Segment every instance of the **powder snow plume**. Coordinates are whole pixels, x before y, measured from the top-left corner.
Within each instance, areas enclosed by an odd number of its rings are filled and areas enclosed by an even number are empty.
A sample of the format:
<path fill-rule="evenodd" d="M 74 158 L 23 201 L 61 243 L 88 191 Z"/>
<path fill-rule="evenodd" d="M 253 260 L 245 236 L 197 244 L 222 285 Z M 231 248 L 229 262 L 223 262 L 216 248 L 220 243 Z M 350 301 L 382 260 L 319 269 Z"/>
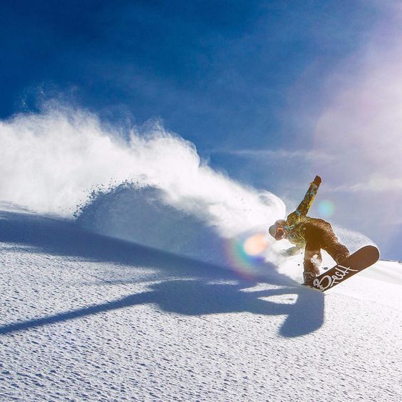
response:
<path fill-rule="evenodd" d="M 174 134 L 168 132 L 159 124 L 155 123 L 145 132 L 132 128 L 128 133 L 117 127 L 103 124 L 96 115 L 83 111 L 54 105 L 37 114 L 20 114 L 0 123 L 0 146 L 2 153 L 0 164 L 0 201 L 24 206 L 36 212 L 71 217 L 81 204 L 81 210 L 76 214 L 79 222 L 87 228 L 106 234 L 173 251 L 198 256 L 204 246 L 205 254 L 211 253 L 211 247 L 223 247 L 217 239 L 229 239 L 256 228 L 266 228 L 268 224 L 285 215 L 285 205 L 277 196 L 265 191 L 261 192 L 233 181 L 223 174 L 214 170 L 201 160 L 193 144 Z"/>

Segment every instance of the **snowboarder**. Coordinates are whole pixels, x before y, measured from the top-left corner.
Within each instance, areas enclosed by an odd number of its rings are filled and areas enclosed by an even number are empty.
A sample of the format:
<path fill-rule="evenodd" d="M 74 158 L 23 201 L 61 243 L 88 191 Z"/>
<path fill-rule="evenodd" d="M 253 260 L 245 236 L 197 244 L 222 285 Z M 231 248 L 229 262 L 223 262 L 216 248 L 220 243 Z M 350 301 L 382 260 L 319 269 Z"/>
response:
<path fill-rule="evenodd" d="M 269 232 L 276 240 L 287 239 L 295 246 L 285 251 L 285 255 L 294 255 L 304 247 L 304 285 L 311 286 L 316 276 L 319 275 L 319 267 L 322 261 L 321 249 L 325 250 L 334 259 L 337 264 L 346 259 L 350 254 L 348 249 L 342 244 L 337 239 L 330 224 L 322 219 L 307 217 L 307 214 L 314 200 L 321 182 L 321 178 L 317 175 L 311 184 L 303 200 L 294 212 L 289 215 L 286 220 L 278 220 L 269 228 Z"/>

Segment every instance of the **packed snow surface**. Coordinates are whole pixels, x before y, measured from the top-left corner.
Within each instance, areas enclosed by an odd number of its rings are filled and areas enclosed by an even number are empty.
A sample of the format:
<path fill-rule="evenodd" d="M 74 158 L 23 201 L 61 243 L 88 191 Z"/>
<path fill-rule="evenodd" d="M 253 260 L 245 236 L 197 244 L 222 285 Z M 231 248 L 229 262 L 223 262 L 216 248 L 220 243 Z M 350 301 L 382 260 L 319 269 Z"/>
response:
<path fill-rule="evenodd" d="M 51 218 L 3 206 L 0 216 L 0 400 L 5 401 L 17 400 L 26 401 L 54 400 L 223 401 L 319 401 L 361 400 L 366 401 L 402 401 L 402 302 L 402 264 L 383 260 L 324 294 L 300 286 L 283 262 L 281 266 L 266 262 L 253 273 L 242 271 L 227 263 L 221 265 L 196 259 L 84 229 L 73 221 Z"/>

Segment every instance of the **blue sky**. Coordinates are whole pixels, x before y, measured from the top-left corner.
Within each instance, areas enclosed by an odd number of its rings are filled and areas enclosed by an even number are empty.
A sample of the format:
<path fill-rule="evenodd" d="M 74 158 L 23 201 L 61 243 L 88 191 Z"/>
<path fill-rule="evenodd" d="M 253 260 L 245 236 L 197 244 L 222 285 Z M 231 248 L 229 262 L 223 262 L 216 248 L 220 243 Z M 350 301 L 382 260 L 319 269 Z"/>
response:
<path fill-rule="evenodd" d="M 333 89 L 352 87 L 365 67 L 358 68 L 368 44 L 395 35 L 388 2 L 364 1 L 217 1 L 69 1 L 64 3 L 48 1 L 15 1 L 0 2 L 1 77 L 0 118 L 4 119 L 16 113 L 38 110 L 43 101 L 56 98 L 96 113 L 105 120 L 117 124 L 133 123 L 140 125 L 151 119 L 160 119 L 166 128 L 193 142 L 201 155 L 214 167 L 227 171 L 230 176 L 247 184 L 273 191 L 291 204 L 297 202 L 315 174 L 324 175 L 323 179 L 331 185 L 332 192 L 324 193 L 337 207 L 338 215 L 333 217 L 338 224 L 375 235 L 367 222 L 368 213 L 361 217 L 348 213 L 344 204 L 357 208 L 368 196 L 358 191 L 373 178 L 356 171 L 356 181 L 320 163 L 312 163 L 315 153 L 320 159 L 332 151 L 318 145 L 317 122 L 328 120 L 328 109 L 334 104 Z M 353 195 L 335 192 L 344 182 L 353 188 Z M 394 231 L 402 233 L 400 224 Z"/>
<path fill-rule="evenodd" d="M 371 32 L 378 10 L 364 2 L 337 1 L 333 2 L 311 1 L 145 1 L 70 1 L 61 7 L 50 1 L 15 1 L 1 2 L 2 71 L 0 116 L 5 117 L 18 111 L 35 108 L 42 97 L 59 97 L 99 113 L 106 119 L 123 120 L 129 117 L 139 124 L 153 118 L 162 119 L 167 128 L 194 142 L 201 154 L 231 171 L 238 163 L 226 155 L 209 153 L 215 150 L 259 149 L 268 147 L 297 149 L 307 147 L 311 128 L 307 120 L 301 124 L 293 119 L 303 111 L 310 116 L 319 113 L 322 81 L 332 72 L 337 63 L 356 50 Z"/>
<path fill-rule="evenodd" d="M 216 148 L 242 149 L 264 147 L 266 138 L 279 147 L 288 138 L 300 134 L 286 117 L 294 107 L 316 108 L 313 99 L 320 96 L 320 79 L 329 74 L 338 61 L 356 49 L 366 38 L 375 18 L 376 10 L 361 2 L 339 1 L 332 2 L 310 1 L 145 1 L 70 1 L 62 6 L 50 1 L 8 1 L 1 4 L 2 94 L 0 102 L 0 114 L 3 118 L 24 108 L 34 108 L 42 90 L 47 98 L 56 94 L 113 119 L 125 117 L 127 113 L 139 123 L 155 117 L 163 120 L 167 128 L 196 143 L 201 153 Z M 301 81 L 301 88 L 295 88 Z"/>

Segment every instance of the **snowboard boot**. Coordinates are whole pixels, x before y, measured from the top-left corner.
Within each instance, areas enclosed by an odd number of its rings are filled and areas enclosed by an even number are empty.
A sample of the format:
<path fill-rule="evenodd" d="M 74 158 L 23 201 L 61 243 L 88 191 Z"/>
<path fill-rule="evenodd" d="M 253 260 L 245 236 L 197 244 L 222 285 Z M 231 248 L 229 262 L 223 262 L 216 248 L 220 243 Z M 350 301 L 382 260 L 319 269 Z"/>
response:
<path fill-rule="evenodd" d="M 304 272 L 303 275 L 304 281 L 303 285 L 311 287 L 313 287 L 313 282 L 317 275 L 313 272 Z"/>

